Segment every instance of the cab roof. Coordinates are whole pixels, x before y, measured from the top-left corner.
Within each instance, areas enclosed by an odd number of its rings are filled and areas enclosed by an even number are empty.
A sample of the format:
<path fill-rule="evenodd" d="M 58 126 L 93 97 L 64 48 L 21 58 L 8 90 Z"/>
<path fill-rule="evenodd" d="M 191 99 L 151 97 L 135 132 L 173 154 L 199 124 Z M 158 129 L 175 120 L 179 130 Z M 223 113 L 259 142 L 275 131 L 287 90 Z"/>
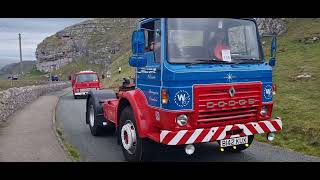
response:
<path fill-rule="evenodd" d="M 141 22 L 148 20 L 156 19 L 158 18 L 156 18 L 142 18 L 138 21 Z M 257 18 L 234 18 L 237 19 L 247 19 L 254 20 Z"/>
<path fill-rule="evenodd" d="M 89 70 L 85 70 L 87 71 L 81 71 L 75 74 L 81 74 L 92 73 L 96 73 L 96 72 Z"/>

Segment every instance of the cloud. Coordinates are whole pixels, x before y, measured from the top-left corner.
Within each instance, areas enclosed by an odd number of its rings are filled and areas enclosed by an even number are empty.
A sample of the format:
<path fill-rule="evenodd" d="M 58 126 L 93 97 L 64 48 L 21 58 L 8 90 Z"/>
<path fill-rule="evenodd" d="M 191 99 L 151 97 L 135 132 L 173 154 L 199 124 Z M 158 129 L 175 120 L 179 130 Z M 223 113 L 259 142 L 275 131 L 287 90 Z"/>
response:
<path fill-rule="evenodd" d="M 19 47 L 18 34 L 21 33 L 22 39 L 22 51 L 23 59 L 28 60 L 35 60 L 35 52 L 37 45 L 47 37 L 54 34 L 59 31 L 66 27 L 86 20 L 86 18 L 32 18 L 0 18 L 0 60 L 10 60 L 14 61 L 19 60 Z"/>

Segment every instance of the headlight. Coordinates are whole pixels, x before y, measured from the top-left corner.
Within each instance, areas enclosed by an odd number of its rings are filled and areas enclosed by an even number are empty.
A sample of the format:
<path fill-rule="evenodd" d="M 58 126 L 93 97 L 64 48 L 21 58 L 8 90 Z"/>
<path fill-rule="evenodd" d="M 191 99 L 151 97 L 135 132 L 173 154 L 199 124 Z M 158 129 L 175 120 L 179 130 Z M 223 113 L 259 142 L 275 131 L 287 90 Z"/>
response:
<path fill-rule="evenodd" d="M 261 109 L 260 114 L 262 116 L 266 116 L 268 114 L 268 110 L 267 106 L 263 106 Z"/>
<path fill-rule="evenodd" d="M 186 115 L 182 114 L 184 115 L 180 115 L 176 118 L 176 122 L 179 126 L 183 126 L 187 125 L 188 119 L 187 115 Z"/>

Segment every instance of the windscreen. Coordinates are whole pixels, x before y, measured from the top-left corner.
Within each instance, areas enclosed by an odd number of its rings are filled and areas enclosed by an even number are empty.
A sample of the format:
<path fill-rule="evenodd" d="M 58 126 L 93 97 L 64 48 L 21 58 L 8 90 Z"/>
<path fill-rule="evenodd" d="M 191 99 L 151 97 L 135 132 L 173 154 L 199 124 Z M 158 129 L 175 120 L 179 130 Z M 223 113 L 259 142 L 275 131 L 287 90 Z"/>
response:
<path fill-rule="evenodd" d="M 76 81 L 79 82 L 87 82 L 98 81 L 98 79 L 97 74 L 81 74 L 77 75 Z"/>
<path fill-rule="evenodd" d="M 171 63 L 191 63 L 200 61 L 211 60 L 230 62 L 249 61 L 253 62 L 260 61 L 261 57 L 258 44 L 256 26 L 254 22 L 250 20 L 233 19 L 197 18 L 169 18 L 167 21 L 167 30 L 168 34 L 167 38 L 168 48 L 168 61 Z"/>

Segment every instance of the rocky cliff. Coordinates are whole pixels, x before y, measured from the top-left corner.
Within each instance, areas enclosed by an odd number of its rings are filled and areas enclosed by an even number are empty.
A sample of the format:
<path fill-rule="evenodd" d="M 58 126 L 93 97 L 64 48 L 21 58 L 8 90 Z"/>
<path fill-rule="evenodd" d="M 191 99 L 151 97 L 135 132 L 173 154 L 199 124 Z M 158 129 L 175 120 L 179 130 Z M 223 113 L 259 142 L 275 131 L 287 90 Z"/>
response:
<path fill-rule="evenodd" d="M 268 34 L 272 34 L 281 35 L 287 31 L 287 27 L 284 21 L 284 18 L 258 18 L 256 19 L 260 35 Z"/>
<path fill-rule="evenodd" d="M 131 33 L 135 27 L 138 19 L 122 18 L 101 18 L 97 19 L 91 19 L 75 25 L 68 27 L 52 36 L 48 37 L 39 44 L 36 51 L 37 65 L 37 69 L 46 72 L 50 71 L 50 68 L 57 69 L 71 62 L 82 59 L 92 64 L 98 64 L 102 65 L 106 68 L 115 59 L 120 55 L 130 50 L 130 41 Z M 287 30 L 284 22 L 282 19 L 262 18 L 258 18 L 257 23 L 261 34 L 268 34 L 272 33 L 281 34 Z"/>
<path fill-rule="evenodd" d="M 122 52 L 127 52 L 130 48 L 130 43 L 131 31 L 135 28 L 137 19 L 125 18 L 99 18 L 97 19 L 90 19 L 81 23 L 68 27 L 63 30 L 56 33 L 56 34 L 45 39 L 38 45 L 36 51 L 37 65 L 37 69 L 43 71 L 47 72 L 51 69 L 57 69 L 71 62 L 79 59 L 83 59 L 92 64 L 99 64 L 107 66 L 115 58 Z"/>

